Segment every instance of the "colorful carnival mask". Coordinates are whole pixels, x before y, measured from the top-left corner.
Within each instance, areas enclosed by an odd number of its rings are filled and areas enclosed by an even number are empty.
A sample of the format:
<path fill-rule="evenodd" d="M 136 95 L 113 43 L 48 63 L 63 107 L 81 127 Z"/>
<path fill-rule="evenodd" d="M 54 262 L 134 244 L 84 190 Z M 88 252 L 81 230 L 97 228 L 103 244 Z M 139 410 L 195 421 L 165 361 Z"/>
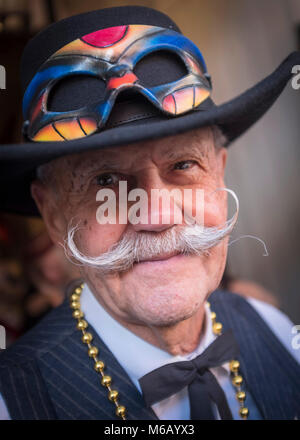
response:
<path fill-rule="evenodd" d="M 24 134 L 31 141 L 54 141 L 71 140 L 90 135 L 103 129 L 111 113 L 118 94 L 125 89 L 133 89 L 140 93 L 165 114 L 176 116 L 197 108 L 210 95 L 211 87 L 204 60 L 198 48 L 187 38 L 175 31 L 160 27 L 144 25 L 128 25 L 108 28 L 97 31 L 84 36 L 66 45 L 52 55 L 41 67 L 28 86 L 24 96 L 23 106 L 24 120 Z M 51 111 L 48 101 L 53 89 L 57 84 L 75 75 L 98 78 L 104 83 L 104 90 L 102 99 L 93 103 L 89 102 L 79 108 L 66 111 Z M 186 68 L 187 74 L 177 80 L 150 87 L 145 85 L 134 72 L 135 67 L 140 60 L 146 56 L 160 51 L 171 51 L 181 58 Z"/>

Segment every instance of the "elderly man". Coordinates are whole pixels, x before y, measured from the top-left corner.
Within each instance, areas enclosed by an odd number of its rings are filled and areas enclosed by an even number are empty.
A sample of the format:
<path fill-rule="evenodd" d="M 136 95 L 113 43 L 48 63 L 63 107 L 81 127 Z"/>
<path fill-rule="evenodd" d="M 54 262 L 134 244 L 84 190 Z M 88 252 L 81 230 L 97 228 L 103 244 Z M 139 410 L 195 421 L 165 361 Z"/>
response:
<path fill-rule="evenodd" d="M 248 301 L 236 295 L 218 289 L 226 261 L 228 237 L 237 219 L 238 201 L 234 193 L 225 187 L 224 176 L 228 145 L 255 122 L 273 103 L 290 77 L 291 66 L 299 60 L 299 54 L 293 54 L 270 76 L 231 102 L 217 107 L 210 98 L 211 82 L 200 50 L 182 34 L 170 18 L 151 8 L 124 7 L 95 11 L 66 19 L 49 27 L 30 42 L 24 52 L 22 76 L 24 90 L 24 134 L 28 141 L 22 146 L 1 146 L 2 180 L 10 183 L 10 192 L 0 195 L 4 209 L 30 214 L 37 213 L 30 192 L 54 242 L 63 244 L 70 259 L 80 267 L 82 278 L 69 288 L 65 302 L 0 356 L 0 413 L 2 419 L 104 419 L 143 420 L 260 419 L 294 419 L 300 416 L 299 356 L 288 344 L 292 323 L 281 312 L 256 300 Z M 227 221 L 227 193 L 236 199 L 237 212 Z M 163 191 L 155 204 L 153 190 Z"/>

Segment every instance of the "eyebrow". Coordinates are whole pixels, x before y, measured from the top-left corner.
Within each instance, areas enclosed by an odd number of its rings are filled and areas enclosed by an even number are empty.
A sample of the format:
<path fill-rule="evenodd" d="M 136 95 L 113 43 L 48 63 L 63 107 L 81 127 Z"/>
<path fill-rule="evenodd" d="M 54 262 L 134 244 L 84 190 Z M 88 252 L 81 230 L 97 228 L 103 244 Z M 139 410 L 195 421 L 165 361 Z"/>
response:
<path fill-rule="evenodd" d="M 127 156 L 127 160 L 124 160 L 125 157 L 118 152 L 111 151 L 107 152 L 103 151 L 103 152 L 84 158 L 78 157 L 74 165 L 73 171 L 79 171 L 81 169 L 87 172 L 91 172 L 95 170 L 107 169 L 110 170 L 120 170 L 129 164 L 134 162 L 130 156 Z M 201 159 L 207 157 L 209 149 L 209 144 L 204 141 L 196 141 L 193 137 L 188 143 L 174 149 L 174 145 L 171 145 L 167 148 L 161 148 L 160 153 L 162 159 L 173 160 L 180 159 L 187 155 L 191 155 Z"/>
<path fill-rule="evenodd" d="M 180 158 L 188 154 L 191 154 L 202 158 L 208 155 L 208 149 L 207 145 L 203 145 L 203 143 L 200 143 L 196 145 L 198 146 L 192 144 L 192 145 L 185 146 L 179 150 L 177 149 L 175 150 L 171 147 L 162 153 L 162 157 L 164 157 L 170 160 L 174 160 L 175 159 Z"/>
<path fill-rule="evenodd" d="M 79 158 L 76 162 L 74 167 L 74 171 L 77 171 L 81 169 L 79 168 L 90 171 L 98 169 L 116 169 L 114 170 L 120 169 L 121 166 L 120 159 L 115 152 L 114 157 L 113 157 L 106 155 L 101 157 L 101 156 L 90 157 L 83 160 Z M 109 155 L 113 154 L 110 151 Z"/>

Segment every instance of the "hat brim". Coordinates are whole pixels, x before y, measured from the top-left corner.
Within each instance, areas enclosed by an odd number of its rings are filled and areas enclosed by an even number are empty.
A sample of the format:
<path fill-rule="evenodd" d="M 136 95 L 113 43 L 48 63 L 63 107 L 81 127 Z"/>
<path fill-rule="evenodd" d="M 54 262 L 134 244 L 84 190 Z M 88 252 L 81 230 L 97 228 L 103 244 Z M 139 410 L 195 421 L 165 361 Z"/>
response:
<path fill-rule="evenodd" d="M 211 125 L 218 125 L 226 136 L 228 140 L 227 147 L 263 116 L 276 100 L 293 74 L 292 67 L 300 64 L 300 52 L 293 52 L 282 62 L 276 70 L 261 81 L 235 98 L 221 105 L 215 105 L 203 111 L 194 111 L 174 118 L 156 117 L 132 122 L 102 131 L 93 135 L 71 141 L 49 142 L 30 142 L 18 144 L 4 145 L 0 146 L 0 209 L 4 211 L 34 216 L 39 215 L 37 208 L 30 194 L 30 183 L 34 174 L 34 170 L 40 165 L 56 158 L 70 154 L 116 146 L 126 145 L 131 143 L 174 135 L 198 128 Z"/>

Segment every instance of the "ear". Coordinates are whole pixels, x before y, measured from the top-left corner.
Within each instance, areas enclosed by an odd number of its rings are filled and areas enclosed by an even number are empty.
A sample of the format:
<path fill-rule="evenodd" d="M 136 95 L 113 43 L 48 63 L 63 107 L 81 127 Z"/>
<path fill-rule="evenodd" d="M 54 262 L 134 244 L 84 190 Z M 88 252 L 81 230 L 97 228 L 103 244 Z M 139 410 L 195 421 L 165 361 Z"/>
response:
<path fill-rule="evenodd" d="M 63 210 L 59 209 L 58 201 L 55 195 L 53 190 L 38 180 L 34 180 L 31 184 L 31 194 L 34 200 L 44 221 L 50 237 L 53 242 L 56 243 L 63 242 L 66 226 L 65 228 L 66 222 L 63 214 Z"/>
<path fill-rule="evenodd" d="M 217 154 L 219 163 L 219 167 L 220 173 L 224 179 L 224 177 L 226 164 L 227 162 L 227 158 L 228 152 L 226 148 L 222 147 L 218 152 Z"/>
<path fill-rule="evenodd" d="M 219 151 L 221 163 L 221 168 L 224 176 L 225 171 L 225 167 L 226 167 L 228 153 L 227 148 L 221 148 L 221 150 Z"/>

